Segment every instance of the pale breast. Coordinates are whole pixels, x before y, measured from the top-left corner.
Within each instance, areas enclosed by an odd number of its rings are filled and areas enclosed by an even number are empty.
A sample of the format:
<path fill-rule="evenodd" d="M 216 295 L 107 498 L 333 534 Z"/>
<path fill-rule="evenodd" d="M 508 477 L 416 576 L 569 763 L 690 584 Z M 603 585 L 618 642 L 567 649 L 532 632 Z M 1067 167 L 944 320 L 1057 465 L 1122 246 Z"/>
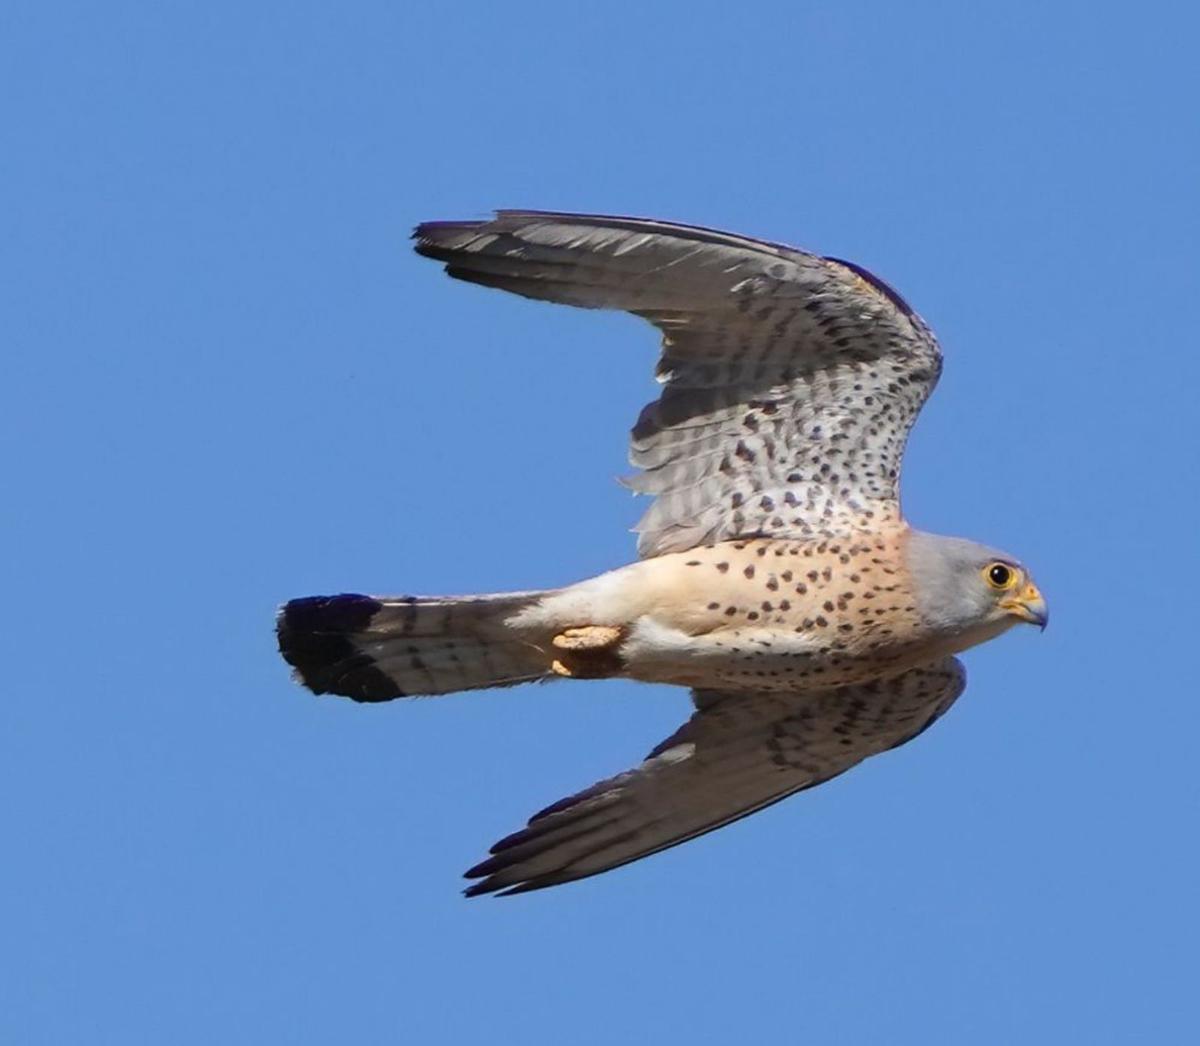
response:
<path fill-rule="evenodd" d="M 799 685 L 840 685 L 904 667 L 924 655 L 922 634 L 902 553 L 903 529 L 842 540 L 788 540 L 756 539 L 713 545 L 653 561 L 657 569 L 645 573 L 639 597 L 639 614 L 626 652 L 633 677 L 695 685 L 718 685 L 785 689 Z"/>

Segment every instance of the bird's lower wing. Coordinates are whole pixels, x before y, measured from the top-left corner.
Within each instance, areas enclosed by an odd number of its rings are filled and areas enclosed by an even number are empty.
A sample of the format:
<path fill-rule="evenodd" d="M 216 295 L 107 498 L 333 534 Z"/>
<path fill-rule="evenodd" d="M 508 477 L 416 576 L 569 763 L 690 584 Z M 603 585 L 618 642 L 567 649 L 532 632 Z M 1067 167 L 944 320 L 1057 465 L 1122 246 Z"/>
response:
<path fill-rule="evenodd" d="M 535 814 L 526 827 L 493 845 L 490 857 L 465 873 L 479 881 L 466 891 L 469 896 L 492 892 L 519 893 L 595 875 L 678 844 L 749 815 L 800 790 L 820 784 L 871 756 L 910 740 L 944 712 L 965 687 L 965 672 L 953 657 L 885 680 L 808 694 L 694 692 L 697 711 L 677 732 L 657 746 L 639 767 L 600 782 Z"/>

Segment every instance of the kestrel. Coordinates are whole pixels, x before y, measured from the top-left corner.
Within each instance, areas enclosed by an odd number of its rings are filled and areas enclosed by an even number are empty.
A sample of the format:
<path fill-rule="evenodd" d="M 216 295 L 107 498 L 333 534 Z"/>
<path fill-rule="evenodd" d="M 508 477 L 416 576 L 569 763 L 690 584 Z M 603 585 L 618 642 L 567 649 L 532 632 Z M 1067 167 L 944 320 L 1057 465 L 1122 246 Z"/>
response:
<path fill-rule="evenodd" d="M 921 533 L 904 523 L 898 497 L 900 465 L 909 429 L 941 373 L 941 353 L 931 330 L 893 289 L 855 264 L 737 235 L 655 220 L 504 210 L 489 221 L 429 222 L 415 229 L 416 250 L 457 278 L 544 301 L 627 311 L 650 321 L 662 333 L 661 396 L 643 410 L 632 432 L 633 490 L 656 498 L 638 526 L 640 561 L 557 590 L 460 597 L 311 596 L 286 603 L 278 618 L 279 648 L 309 689 L 371 702 L 553 679 L 619 678 L 691 687 L 695 712 L 638 766 L 548 806 L 491 848 L 491 856 L 468 871 L 468 895 L 530 891 L 604 872 L 711 831 L 842 773 L 868 757 L 911 740 L 941 716 L 965 688 L 964 670 L 954 655 L 1024 621 L 1045 627 L 1047 609 L 1026 568 L 1012 556 L 963 539 Z"/>

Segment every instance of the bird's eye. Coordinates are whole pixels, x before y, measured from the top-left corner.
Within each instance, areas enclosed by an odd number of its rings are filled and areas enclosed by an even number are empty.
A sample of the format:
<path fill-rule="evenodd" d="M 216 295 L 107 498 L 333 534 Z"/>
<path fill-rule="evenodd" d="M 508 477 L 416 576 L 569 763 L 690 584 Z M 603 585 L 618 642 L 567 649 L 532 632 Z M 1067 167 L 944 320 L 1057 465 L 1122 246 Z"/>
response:
<path fill-rule="evenodd" d="M 995 589 L 1002 590 L 1012 587 L 1016 579 L 1014 570 L 1004 563 L 996 562 L 989 565 L 985 570 L 985 575 L 989 585 Z"/>

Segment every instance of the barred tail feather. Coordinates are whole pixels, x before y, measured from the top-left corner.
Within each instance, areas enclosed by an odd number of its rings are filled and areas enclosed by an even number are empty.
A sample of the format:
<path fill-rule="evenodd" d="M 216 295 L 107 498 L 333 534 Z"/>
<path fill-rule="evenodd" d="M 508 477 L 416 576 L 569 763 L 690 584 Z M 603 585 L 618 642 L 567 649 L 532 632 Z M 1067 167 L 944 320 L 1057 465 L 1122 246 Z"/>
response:
<path fill-rule="evenodd" d="M 317 694 L 339 694 L 363 702 L 384 701 L 403 696 L 434 695 L 464 690 L 504 686 L 547 678 L 551 659 L 539 638 L 508 627 L 507 620 L 547 593 L 529 592 L 465 597 L 374 597 L 352 594 L 294 599 L 281 608 L 277 621 L 278 648 L 299 681 Z"/>

